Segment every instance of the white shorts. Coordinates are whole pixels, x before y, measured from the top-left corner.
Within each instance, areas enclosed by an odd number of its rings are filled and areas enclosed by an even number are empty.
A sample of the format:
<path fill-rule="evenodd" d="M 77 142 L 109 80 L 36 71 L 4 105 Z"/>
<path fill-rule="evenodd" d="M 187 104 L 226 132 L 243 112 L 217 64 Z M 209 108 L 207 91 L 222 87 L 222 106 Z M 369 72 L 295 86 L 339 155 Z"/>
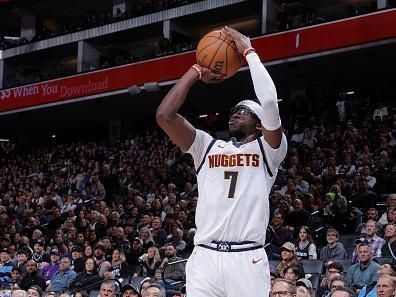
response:
<path fill-rule="evenodd" d="M 188 260 L 186 266 L 186 297 L 231 297 L 254 296 L 263 296 L 268 297 L 270 289 L 270 277 L 268 260 L 264 248 L 240 252 L 219 252 L 202 247 L 196 246 Z"/>

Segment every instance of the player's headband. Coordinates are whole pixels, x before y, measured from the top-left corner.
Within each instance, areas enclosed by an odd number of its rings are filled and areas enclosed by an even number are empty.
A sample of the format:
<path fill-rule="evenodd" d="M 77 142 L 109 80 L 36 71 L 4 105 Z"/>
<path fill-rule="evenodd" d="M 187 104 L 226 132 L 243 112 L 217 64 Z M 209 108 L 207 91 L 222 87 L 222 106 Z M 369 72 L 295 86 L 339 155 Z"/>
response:
<path fill-rule="evenodd" d="M 255 115 L 257 116 L 261 123 L 262 123 L 264 117 L 264 113 L 263 109 L 260 104 L 252 100 L 244 100 L 240 102 L 232 109 L 236 109 L 239 107 L 245 107 Z"/>

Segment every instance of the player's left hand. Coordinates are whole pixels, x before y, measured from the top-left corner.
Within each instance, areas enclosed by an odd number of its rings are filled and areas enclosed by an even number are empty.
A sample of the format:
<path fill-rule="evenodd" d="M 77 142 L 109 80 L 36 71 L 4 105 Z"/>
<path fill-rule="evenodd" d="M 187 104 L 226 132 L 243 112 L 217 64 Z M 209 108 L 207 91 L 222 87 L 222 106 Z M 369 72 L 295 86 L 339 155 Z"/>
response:
<path fill-rule="evenodd" d="M 227 35 L 233 39 L 237 47 L 240 54 L 243 54 L 245 50 L 251 47 L 251 43 L 250 38 L 241 33 L 234 29 L 227 26 L 226 26 L 222 28 L 222 31 Z"/>

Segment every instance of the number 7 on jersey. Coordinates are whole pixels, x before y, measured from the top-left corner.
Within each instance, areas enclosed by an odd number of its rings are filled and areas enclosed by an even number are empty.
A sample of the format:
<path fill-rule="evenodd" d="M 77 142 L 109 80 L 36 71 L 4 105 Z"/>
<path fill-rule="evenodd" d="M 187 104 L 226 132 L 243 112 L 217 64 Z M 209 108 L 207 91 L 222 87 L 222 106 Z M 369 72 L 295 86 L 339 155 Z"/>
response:
<path fill-rule="evenodd" d="M 236 171 L 225 171 L 224 174 L 224 178 L 226 179 L 230 179 L 230 185 L 228 194 L 228 198 L 235 198 L 235 193 L 238 176 L 238 172 Z"/>

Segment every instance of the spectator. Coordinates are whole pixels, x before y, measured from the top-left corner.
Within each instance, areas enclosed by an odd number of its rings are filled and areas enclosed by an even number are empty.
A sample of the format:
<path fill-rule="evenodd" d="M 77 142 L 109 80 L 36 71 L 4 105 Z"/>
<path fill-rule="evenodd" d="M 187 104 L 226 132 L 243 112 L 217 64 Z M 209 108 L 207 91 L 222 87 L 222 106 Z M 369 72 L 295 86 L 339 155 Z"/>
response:
<path fill-rule="evenodd" d="M 97 243 L 99 244 L 95 245 L 94 254 L 94 260 L 95 260 L 98 267 L 100 277 L 103 277 L 105 272 L 108 271 L 111 266 L 111 263 L 105 259 L 105 248 L 103 244 L 101 243 Z"/>
<path fill-rule="evenodd" d="M 70 287 L 74 287 L 83 289 L 87 291 L 88 293 L 92 290 L 99 290 L 100 282 L 102 279 L 99 275 L 97 265 L 93 258 L 87 258 L 85 261 L 84 265 L 84 269 L 83 271 L 78 273 L 76 276 L 75 280 L 70 284 Z"/>
<path fill-rule="evenodd" d="M 385 227 L 385 233 L 384 231 L 385 237 L 385 242 L 382 247 L 381 250 L 382 257 L 392 257 L 396 262 L 396 226 L 393 224 L 387 224 Z"/>
<path fill-rule="evenodd" d="M 296 243 L 296 256 L 300 259 L 306 259 L 313 260 L 317 259 L 317 256 L 316 247 L 313 241 L 310 229 L 306 226 L 303 226 L 299 228 L 298 239 Z"/>
<path fill-rule="evenodd" d="M 293 206 L 294 210 L 289 214 L 288 219 L 288 224 L 289 224 L 294 227 L 290 227 L 294 232 L 294 237 L 297 237 L 298 233 L 298 229 L 299 230 L 301 226 L 308 225 L 309 222 L 310 214 L 307 210 L 303 208 L 303 204 L 301 200 L 299 199 L 294 199 L 293 204 Z"/>
<path fill-rule="evenodd" d="M 374 111 L 373 116 L 373 120 L 378 121 L 376 120 L 383 121 L 387 118 L 389 114 L 388 113 L 388 109 L 384 104 L 383 102 L 379 102 L 376 109 Z"/>
<path fill-rule="evenodd" d="M 115 297 L 116 295 L 116 289 L 117 289 L 114 281 L 106 281 L 101 284 L 98 297 Z"/>
<path fill-rule="evenodd" d="M 358 245 L 357 254 L 359 262 L 351 266 L 348 270 L 347 274 L 347 278 L 350 282 L 354 288 L 359 289 L 363 288 L 365 284 L 377 280 L 377 276 L 376 273 L 379 267 L 379 265 L 375 262 L 371 260 L 373 255 L 371 247 L 366 243 L 362 243 Z"/>
<path fill-rule="evenodd" d="M 171 283 L 177 281 L 181 281 L 184 279 L 185 275 L 185 266 L 182 262 L 178 264 L 172 265 L 167 268 L 165 272 L 164 277 L 167 281 L 169 283 Z M 165 246 L 165 256 L 160 266 L 160 269 L 164 268 L 168 263 L 170 263 L 182 260 L 182 258 L 181 258 L 176 255 L 177 251 L 176 246 L 170 243 Z M 178 288 L 174 286 L 170 286 L 166 284 L 156 275 L 156 280 L 164 287 L 168 289 L 178 289 Z"/>
<path fill-rule="evenodd" d="M 10 281 L 11 279 L 11 274 L 13 266 L 11 259 L 11 257 L 10 250 L 7 248 L 2 248 L 0 251 L 0 282 L 5 283 Z"/>
<path fill-rule="evenodd" d="M 380 224 L 385 225 L 388 223 L 393 223 L 388 221 L 388 210 L 393 210 L 396 206 L 396 194 L 389 194 L 389 195 L 387 199 L 386 206 L 387 204 L 387 212 L 382 215 L 379 221 Z M 393 217 L 392 215 L 392 219 L 393 221 Z"/>
<path fill-rule="evenodd" d="M 359 297 L 367 296 L 370 297 L 377 297 L 377 286 L 378 280 L 376 283 L 375 281 L 369 283 L 360 290 L 359 295 Z M 386 264 L 388 263 L 381 265 L 377 271 L 378 278 L 382 275 L 396 276 L 396 266 L 392 264 Z"/>
<path fill-rule="evenodd" d="M 331 291 L 331 292 L 329 297 L 354 297 L 356 296 L 355 292 L 350 289 L 351 288 L 345 287 L 338 287 Z"/>
<path fill-rule="evenodd" d="M 330 281 L 333 275 L 342 275 L 343 273 L 343 267 L 339 262 L 331 260 L 329 260 L 325 265 L 326 269 L 326 273 L 324 277 L 322 278 L 321 282 L 320 287 L 325 287 L 321 289 L 323 291 L 331 289 L 330 286 Z"/>
<path fill-rule="evenodd" d="M 282 294 L 282 296 L 286 295 L 295 296 L 297 292 L 297 288 L 295 284 L 292 282 L 285 279 L 277 278 L 274 282 L 270 292 L 270 297 L 274 297 L 278 296 Z M 288 293 L 283 293 L 286 292 Z"/>
<path fill-rule="evenodd" d="M 367 221 L 369 220 L 378 221 L 378 210 L 375 208 L 369 208 L 366 215 L 367 217 Z M 365 237 L 367 236 L 366 223 L 363 223 L 359 225 L 356 230 L 355 233 L 359 238 Z M 379 229 L 377 233 L 381 232 L 380 231 Z M 379 224 L 378 227 L 380 226 Z"/>
<path fill-rule="evenodd" d="M 17 288 L 20 281 L 22 272 L 20 268 L 14 266 L 12 269 L 11 275 L 11 279 L 8 282 L 4 283 L 3 282 L 3 287 L 6 288 Z"/>
<path fill-rule="evenodd" d="M 292 283 L 296 283 L 296 281 L 302 278 L 304 278 L 305 274 L 302 265 L 297 264 L 295 265 L 291 265 L 285 268 L 283 272 L 284 277 L 285 279 L 294 282 Z"/>
<path fill-rule="evenodd" d="M 140 269 L 139 257 L 140 257 L 146 252 L 143 248 L 143 243 L 141 239 L 137 237 L 132 241 L 132 248 L 128 250 L 126 254 L 126 258 L 132 274 L 137 273 Z"/>
<path fill-rule="evenodd" d="M 166 297 L 166 293 L 163 287 L 157 284 L 153 283 L 154 284 L 150 284 L 143 292 L 142 297 L 162 297 Z"/>
<path fill-rule="evenodd" d="M 302 287 L 306 289 L 306 292 L 304 292 L 304 295 L 308 297 L 311 297 L 313 293 L 314 295 L 313 286 L 310 280 L 303 277 L 296 282 L 297 290 Z M 298 295 L 298 292 L 297 293 Z"/>
<path fill-rule="evenodd" d="M 46 287 L 46 283 L 39 270 L 38 269 L 38 265 L 35 261 L 31 260 L 28 260 L 25 266 L 26 266 L 26 270 L 24 274 L 22 276 L 18 284 L 19 287 L 24 290 L 28 290 L 31 286 L 35 285 L 40 287 L 43 291 Z"/>
<path fill-rule="evenodd" d="M 50 259 L 51 259 L 50 263 L 44 266 L 42 270 L 42 274 L 47 286 L 50 282 L 50 281 L 55 274 L 55 273 L 59 271 L 60 267 L 59 261 L 60 259 L 61 254 L 60 253 L 57 249 L 52 249 L 50 252 Z M 44 289 L 45 289 L 45 287 L 41 287 Z"/>
<path fill-rule="evenodd" d="M 288 228 L 284 226 L 284 221 L 283 216 L 279 211 L 278 213 L 274 213 L 271 224 L 269 226 L 269 230 L 271 233 L 271 237 L 272 239 L 271 244 L 271 248 L 272 252 L 280 255 L 281 253 L 281 246 L 289 239 L 290 235 Z"/>
<path fill-rule="evenodd" d="M 25 268 L 25 264 L 27 261 L 30 253 L 25 249 L 21 249 L 17 251 L 16 256 L 16 260 L 17 260 L 15 264 L 13 265 L 18 268 L 19 268 L 21 272 L 24 272 Z"/>
<path fill-rule="evenodd" d="M 47 291 L 62 292 L 66 289 L 69 288 L 70 284 L 75 280 L 77 273 L 73 270 L 71 268 L 71 262 L 69 258 L 67 257 L 62 257 L 60 261 L 60 270 L 55 274 L 51 280 L 51 281 L 47 288 Z"/>
<path fill-rule="evenodd" d="M 72 260 L 71 265 L 72 263 L 71 269 L 72 269 L 77 273 L 82 272 L 84 268 L 85 258 L 83 257 L 82 248 L 78 245 L 74 245 L 71 249 L 71 258 Z"/>
<path fill-rule="evenodd" d="M 280 262 L 276 268 L 278 272 L 281 277 L 284 277 L 284 272 L 285 268 L 295 264 L 297 264 L 298 260 L 296 255 L 295 254 L 296 249 L 295 248 L 294 244 L 291 243 L 291 242 L 287 242 L 282 245 L 281 250 L 281 260 Z"/>
<path fill-rule="evenodd" d="M 339 260 L 346 259 L 347 257 L 347 253 L 342 243 L 338 242 L 339 238 L 339 234 L 337 230 L 329 228 L 326 233 L 326 237 L 327 245 L 321 249 L 320 255 L 320 259 L 324 261 L 325 262 L 330 259 L 335 260 Z"/>
<path fill-rule="evenodd" d="M 161 260 L 160 254 L 158 248 L 154 247 L 150 247 L 148 250 L 147 254 L 142 255 L 142 260 L 141 262 L 142 268 L 139 274 L 139 275 L 149 277 L 153 277 L 155 276 L 155 272 L 159 267 L 160 266 L 162 261 Z"/>
<path fill-rule="evenodd" d="M 373 220 L 368 220 L 366 224 L 366 230 L 367 234 L 365 239 L 360 239 L 360 242 L 364 240 L 366 240 L 371 248 L 374 257 L 381 257 L 382 255 L 381 249 L 385 242 L 385 240 L 381 238 L 376 235 L 378 228 L 378 222 L 377 222 Z"/>
<path fill-rule="evenodd" d="M 386 275 L 381 275 L 378 277 L 377 288 L 377 296 L 382 297 L 392 297 L 395 295 L 396 285 L 396 279 L 394 276 Z"/>
<path fill-rule="evenodd" d="M 154 241 L 157 246 L 162 246 L 164 245 L 167 238 L 167 234 L 165 230 L 163 229 L 162 228 L 162 223 L 160 218 L 155 216 L 151 222 L 152 232 L 151 230 L 152 236 Z"/>
<path fill-rule="evenodd" d="M 125 284 L 121 289 L 121 297 L 141 297 L 139 293 L 136 288 L 129 284 Z"/>
<path fill-rule="evenodd" d="M 41 266 L 47 264 L 51 261 L 50 258 L 49 254 L 44 251 L 45 242 L 41 239 L 37 239 L 34 243 L 34 252 L 32 255 L 32 260 L 37 263 L 38 270 L 39 269 L 41 269 Z"/>
<path fill-rule="evenodd" d="M 33 285 L 29 287 L 27 291 L 27 296 L 30 297 L 42 297 L 42 291 L 41 287 L 40 287 L 36 285 Z"/>
<path fill-rule="evenodd" d="M 127 264 L 125 255 L 123 251 L 117 248 L 113 250 L 111 262 L 111 267 L 108 271 L 104 273 L 105 278 L 125 278 L 129 276 L 130 268 L 129 270 L 129 265 Z"/>

